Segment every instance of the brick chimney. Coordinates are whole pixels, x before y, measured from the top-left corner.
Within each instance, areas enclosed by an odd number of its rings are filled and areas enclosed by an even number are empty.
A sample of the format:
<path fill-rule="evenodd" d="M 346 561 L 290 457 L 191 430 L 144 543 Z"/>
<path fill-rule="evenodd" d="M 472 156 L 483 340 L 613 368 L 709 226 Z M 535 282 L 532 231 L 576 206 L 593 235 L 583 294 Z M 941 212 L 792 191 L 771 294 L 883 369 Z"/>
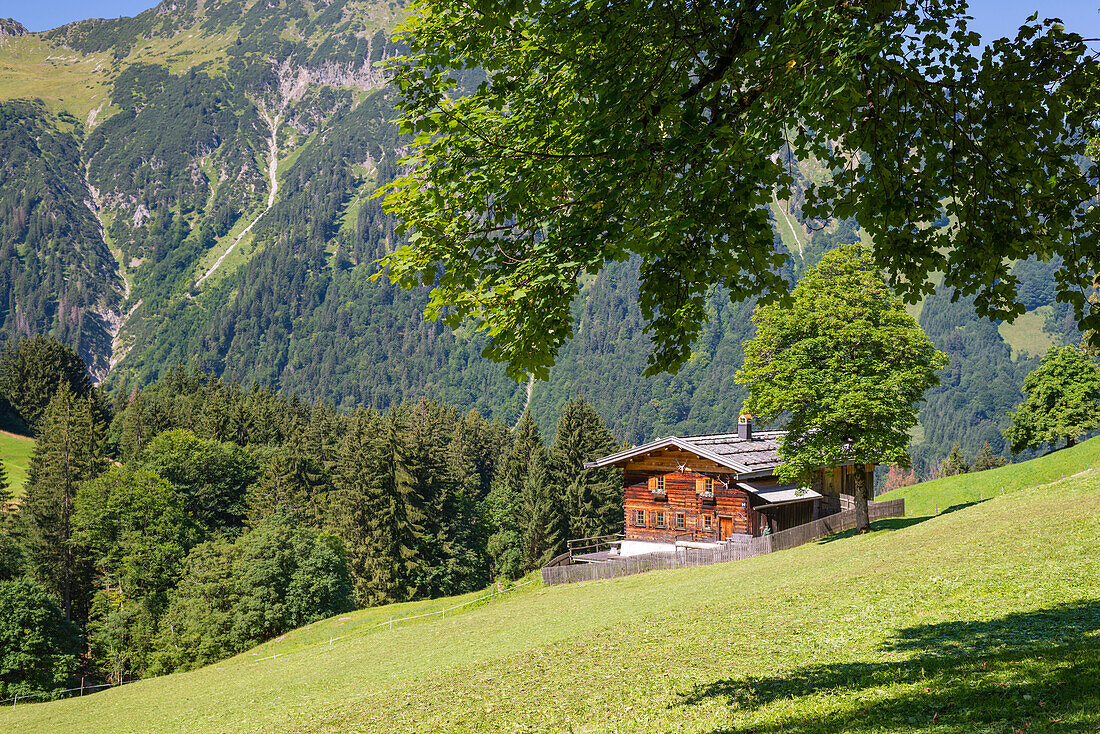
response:
<path fill-rule="evenodd" d="M 737 434 L 740 439 L 745 440 L 752 440 L 752 416 L 749 414 L 742 414 L 739 416 L 738 429 Z"/>

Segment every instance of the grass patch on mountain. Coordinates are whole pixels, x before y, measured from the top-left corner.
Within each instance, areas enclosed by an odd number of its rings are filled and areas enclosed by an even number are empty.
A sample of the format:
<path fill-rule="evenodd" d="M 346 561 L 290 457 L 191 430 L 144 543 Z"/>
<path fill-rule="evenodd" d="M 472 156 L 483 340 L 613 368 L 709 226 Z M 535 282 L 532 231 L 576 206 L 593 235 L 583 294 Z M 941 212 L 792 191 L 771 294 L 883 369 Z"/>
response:
<path fill-rule="evenodd" d="M 225 51 L 236 39 L 238 31 L 237 27 L 230 27 L 216 34 L 206 34 L 197 26 L 170 37 L 157 37 L 148 39 L 133 49 L 127 59 L 128 63 L 149 63 L 166 65 L 174 74 L 182 74 L 192 67 L 205 64 L 204 69 L 209 73 L 225 72 Z"/>
<path fill-rule="evenodd" d="M 67 111 L 85 123 L 90 111 L 102 105 L 110 105 L 110 85 L 113 72 L 107 54 L 80 54 L 64 47 L 56 46 L 37 35 L 10 37 L 0 43 L 0 100 L 13 99 L 42 99 L 50 112 Z M 105 115 L 100 111 L 99 119 Z"/>
<path fill-rule="evenodd" d="M 1056 343 L 1051 334 L 1044 330 L 1047 315 L 1053 312 L 1053 308 L 1047 305 L 1021 315 L 1012 322 L 1001 322 L 998 327 L 999 333 L 1012 350 L 1012 359 L 1016 360 L 1021 356 L 1041 357 Z"/>
<path fill-rule="evenodd" d="M 22 496 L 31 454 L 32 454 L 35 442 L 32 438 L 0 430 L 0 460 L 5 468 L 14 498 L 18 499 Z"/>
<path fill-rule="evenodd" d="M 278 646 L 323 641 L 332 630 L 398 612 L 392 606 L 318 623 L 225 663 L 73 699 L 0 710 L 0 727 L 7 731 L 152 731 L 575 732 L 790 733 L 831 732 L 1095 732 L 1100 722 L 1100 474 L 1091 472 L 1051 488 L 1032 486 L 937 517 L 884 520 L 865 536 L 842 536 L 748 561 L 536 590 L 452 617 L 369 632 L 260 661 Z"/>
<path fill-rule="evenodd" d="M 1100 469 L 1100 436 L 1070 448 L 1058 450 L 1033 460 L 989 470 L 947 477 L 902 488 L 880 495 L 877 499 L 885 500 L 904 498 L 908 515 L 927 516 L 955 507 L 985 500 L 1028 487 L 1050 485 L 1052 501 L 1061 490 L 1063 480 Z"/>

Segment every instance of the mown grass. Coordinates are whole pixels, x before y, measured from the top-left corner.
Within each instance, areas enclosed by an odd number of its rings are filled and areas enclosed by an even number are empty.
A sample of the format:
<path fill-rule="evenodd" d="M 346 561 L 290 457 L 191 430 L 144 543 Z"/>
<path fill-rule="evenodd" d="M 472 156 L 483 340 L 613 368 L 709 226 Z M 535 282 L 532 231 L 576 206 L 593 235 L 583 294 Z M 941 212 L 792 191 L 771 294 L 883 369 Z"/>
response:
<path fill-rule="evenodd" d="M 1058 450 L 1033 460 L 1009 465 L 996 469 L 943 478 L 902 488 L 880 495 L 877 499 L 905 499 L 907 513 L 917 516 L 925 516 L 970 503 L 978 502 L 1027 487 L 1050 485 L 1048 491 L 1052 502 L 1056 502 L 1063 487 L 1060 480 L 1092 470 L 1100 474 L 1100 436 L 1070 448 Z"/>
<path fill-rule="evenodd" d="M 736 563 L 537 590 L 453 617 L 363 634 L 266 660 L 250 654 L 202 670 L 141 682 L 78 699 L 0 710 L 0 731 L 130 731 L 447 732 L 676 732 L 704 734 L 846 732 L 994 732 L 1095 733 L 1100 721 L 1100 472 L 1060 482 L 1057 491 L 1032 486 L 939 516 L 883 521 L 868 535 L 842 537 Z M 322 642 L 331 621 L 298 632 Z M 378 620 L 396 610 L 379 609 L 361 613 Z"/>
<path fill-rule="evenodd" d="M 3 462 L 15 500 L 22 496 L 31 454 L 34 447 L 34 440 L 28 437 L 15 434 L 5 431 L 0 431 L 0 462 Z"/>

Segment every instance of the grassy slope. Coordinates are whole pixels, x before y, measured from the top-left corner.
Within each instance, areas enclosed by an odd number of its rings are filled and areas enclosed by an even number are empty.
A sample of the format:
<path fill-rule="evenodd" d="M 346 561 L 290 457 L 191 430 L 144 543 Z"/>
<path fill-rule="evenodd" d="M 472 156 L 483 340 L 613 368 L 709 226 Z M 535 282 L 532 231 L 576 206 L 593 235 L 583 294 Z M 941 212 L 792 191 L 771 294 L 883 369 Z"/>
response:
<path fill-rule="evenodd" d="M 5 431 L 0 431 L 0 458 L 6 470 L 10 484 L 16 498 L 21 497 L 31 454 L 34 446 L 34 440 L 28 437 L 18 435 Z"/>
<path fill-rule="evenodd" d="M 83 55 L 47 41 L 37 34 L 0 40 L 0 100 L 16 98 L 41 98 L 51 111 L 68 111 L 82 122 L 87 122 L 90 111 L 103 107 L 98 115 L 100 121 L 117 109 L 108 112 L 110 83 L 115 72 L 110 68 L 108 55 L 104 53 Z"/>
<path fill-rule="evenodd" d="M 1093 468 L 1100 468 L 1100 437 L 1082 443 L 1070 449 L 1063 449 L 1031 461 L 1010 465 L 997 469 L 945 478 L 903 488 L 881 495 L 879 499 L 905 498 L 907 512 L 916 516 L 926 516 L 954 506 L 978 501 L 1026 487 L 1051 483 Z"/>
<path fill-rule="evenodd" d="M 367 634 L 262 661 L 264 650 L 194 672 L 135 684 L 85 698 L 0 710 L 0 731 L 53 731 L 706 732 L 1096 732 L 1100 720 L 1100 471 L 1046 486 L 1030 487 L 940 516 L 885 521 L 866 537 L 847 536 L 725 566 L 643 574 L 618 580 L 543 589 L 451 618 Z M 323 639 L 333 620 L 299 632 Z M 394 610 L 360 612 L 380 618 Z"/>

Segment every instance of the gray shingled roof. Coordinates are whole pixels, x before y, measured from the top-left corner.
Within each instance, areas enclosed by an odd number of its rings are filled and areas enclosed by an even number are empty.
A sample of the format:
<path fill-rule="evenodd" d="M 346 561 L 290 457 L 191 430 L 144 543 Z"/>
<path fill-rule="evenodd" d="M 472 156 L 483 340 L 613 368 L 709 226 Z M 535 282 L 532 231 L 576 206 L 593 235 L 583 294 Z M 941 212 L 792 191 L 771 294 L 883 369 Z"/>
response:
<path fill-rule="evenodd" d="M 778 448 L 785 431 L 755 431 L 751 440 L 740 439 L 736 434 L 719 434 L 683 437 L 684 441 L 709 451 L 746 467 L 751 471 L 776 467 L 779 463 Z"/>
<path fill-rule="evenodd" d="M 737 434 L 716 434 L 681 437 L 671 436 L 609 455 L 585 464 L 586 469 L 611 465 L 649 452 L 671 446 L 691 452 L 725 466 L 738 473 L 748 473 L 774 469 L 779 464 L 778 453 L 779 443 L 785 432 L 781 431 L 754 431 L 751 440 L 740 439 Z"/>

